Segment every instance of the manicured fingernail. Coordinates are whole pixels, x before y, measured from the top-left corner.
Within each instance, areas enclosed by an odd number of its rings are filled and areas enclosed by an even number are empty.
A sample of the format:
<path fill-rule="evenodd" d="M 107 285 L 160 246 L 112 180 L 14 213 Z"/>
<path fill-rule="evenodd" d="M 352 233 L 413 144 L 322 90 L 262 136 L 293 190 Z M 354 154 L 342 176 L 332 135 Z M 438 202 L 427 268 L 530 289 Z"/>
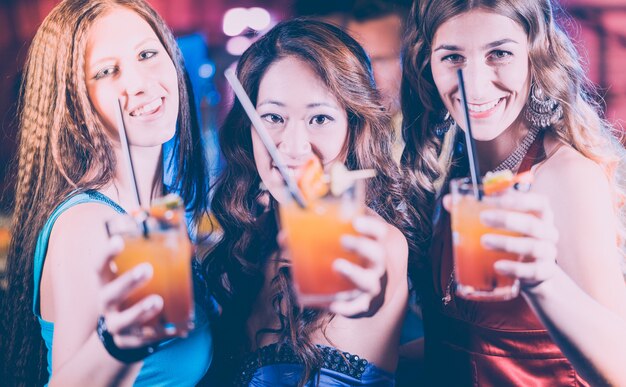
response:
<path fill-rule="evenodd" d="M 149 278 L 152 276 L 153 272 L 153 268 L 151 264 L 147 263 L 143 263 L 136 266 L 133 270 L 133 280 L 138 281 Z"/>
<path fill-rule="evenodd" d="M 142 306 L 145 311 L 161 309 L 163 305 L 163 301 L 162 297 L 158 296 L 152 296 L 145 300 Z"/>
<path fill-rule="evenodd" d="M 350 270 L 350 263 L 344 259 L 339 258 L 335 260 L 334 260 L 332 264 L 333 269 L 338 272 L 343 274 L 347 274 Z"/>
<path fill-rule="evenodd" d="M 481 237 L 481 244 L 486 248 L 491 249 L 499 247 L 498 238 L 498 237 L 487 234 Z"/>
<path fill-rule="evenodd" d="M 494 269 L 499 272 L 505 274 L 503 273 L 508 273 L 511 271 L 512 267 L 512 262 L 504 261 L 506 260 L 499 260 L 501 261 L 496 261 L 494 264 Z"/>
<path fill-rule="evenodd" d="M 340 239 L 341 246 L 345 249 L 351 251 L 355 249 L 357 245 L 357 238 L 353 236 L 347 235 L 343 235 Z"/>
<path fill-rule="evenodd" d="M 361 216 L 357 216 L 359 217 L 355 217 L 352 223 L 354 228 L 357 232 L 362 233 L 366 231 L 367 229 L 366 225 L 367 221 Z"/>
<path fill-rule="evenodd" d="M 518 191 L 526 193 L 530 191 L 533 184 L 529 183 L 518 182 L 514 184 L 513 188 Z"/>
<path fill-rule="evenodd" d="M 110 244 L 114 254 L 119 252 L 123 250 L 124 244 L 122 237 L 118 235 L 115 235 L 110 238 Z"/>
<path fill-rule="evenodd" d="M 495 222 L 497 218 L 496 213 L 495 215 L 493 211 L 484 211 L 480 213 L 480 219 L 481 223 L 485 224 L 489 224 Z"/>

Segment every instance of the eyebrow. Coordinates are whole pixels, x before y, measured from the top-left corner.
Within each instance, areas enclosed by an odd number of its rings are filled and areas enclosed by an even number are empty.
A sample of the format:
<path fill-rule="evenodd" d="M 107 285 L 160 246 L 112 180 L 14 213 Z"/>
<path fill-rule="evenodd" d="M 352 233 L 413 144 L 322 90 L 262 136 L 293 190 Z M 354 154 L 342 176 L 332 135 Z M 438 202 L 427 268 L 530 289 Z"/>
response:
<path fill-rule="evenodd" d="M 494 48 L 504 44 L 509 43 L 519 44 L 518 42 L 514 40 L 509 38 L 505 38 L 505 39 L 498 40 L 487 44 L 482 48 L 485 49 Z"/>
<path fill-rule="evenodd" d="M 484 50 L 497 47 L 507 43 L 510 43 L 519 44 L 518 42 L 514 40 L 509 38 L 505 38 L 505 39 L 498 40 L 487 44 L 483 47 Z M 433 51 L 445 50 L 452 51 L 463 51 L 463 49 L 457 46 L 453 45 L 448 45 L 444 44 L 439 46 Z"/>
<path fill-rule="evenodd" d="M 147 37 L 134 46 L 134 49 L 137 50 L 137 49 L 145 44 L 150 41 L 159 42 L 159 43 L 161 42 L 157 39 L 153 37 Z M 113 57 L 104 57 L 90 63 L 88 64 L 91 66 L 97 66 L 99 63 L 114 59 Z"/>
<path fill-rule="evenodd" d="M 307 109 L 319 107 L 321 106 L 330 108 L 335 110 L 339 110 L 337 107 L 331 104 L 323 102 L 318 102 L 320 103 L 315 103 L 307 104 L 306 107 Z M 266 105 L 275 105 L 281 107 L 287 106 L 283 103 L 278 101 L 272 100 L 265 100 L 258 104 L 257 107 L 260 107 Z"/>
<path fill-rule="evenodd" d="M 258 104 L 257 107 L 260 107 L 264 105 L 276 105 L 282 107 L 286 106 L 285 105 L 284 103 L 272 100 L 267 100 Z"/>
<path fill-rule="evenodd" d="M 328 103 L 322 102 L 320 103 L 315 103 L 309 104 L 305 107 L 310 108 L 321 107 L 327 107 L 335 110 L 339 110 L 336 106 Z"/>

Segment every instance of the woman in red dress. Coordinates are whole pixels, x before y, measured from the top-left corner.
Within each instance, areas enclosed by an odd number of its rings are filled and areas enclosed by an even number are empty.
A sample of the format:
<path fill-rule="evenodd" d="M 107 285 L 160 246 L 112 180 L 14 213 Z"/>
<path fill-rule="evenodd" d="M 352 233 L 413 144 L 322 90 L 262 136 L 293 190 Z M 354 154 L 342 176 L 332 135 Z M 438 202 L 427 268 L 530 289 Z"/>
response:
<path fill-rule="evenodd" d="M 619 166 L 625 152 L 611 132 L 611 127 L 599 117 L 597 103 L 592 99 L 580 61 L 568 37 L 556 26 L 549 0 L 497 1 L 419 0 L 414 4 L 404 64 L 403 97 L 404 135 L 407 145 L 403 155 L 404 167 L 414 183 L 411 200 L 422 216 L 417 221 L 424 236 L 416 273 L 416 286 L 421 290 L 425 330 L 425 368 L 430 385 L 581 385 L 619 381 L 616 361 L 598 361 L 601 349 L 590 345 L 583 351 L 574 352 L 569 344 L 585 346 L 584 341 L 610 342 L 612 337 L 624 334 L 600 328 L 590 333 L 575 322 L 550 319 L 538 308 L 542 323 L 529 305 L 546 305 L 553 317 L 562 306 L 542 302 L 543 293 L 541 280 L 551 275 L 525 275 L 519 266 L 502 268 L 509 274 L 522 277 L 522 297 L 503 302 L 475 302 L 456 297 L 449 216 L 440 206 L 451 178 L 469 176 L 468 161 L 462 136 L 465 122 L 456 73 L 459 68 L 464 72 L 469 112 L 480 165 L 483 171 L 510 170 L 515 173 L 529 171 L 535 175 L 531 193 L 510 193 L 497 202 L 500 209 L 482 213 L 481 221 L 490 226 L 520 232 L 524 237 L 485 236 L 481 243 L 487 248 L 512 252 L 538 263 L 529 264 L 533 268 L 560 268 L 574 283 L 563 297 L 571 297 L 574 303 L 585 296 L 618 322 L 626 318 L 626 291 L 619 264 L 624 229 L 623 208 L 624 184 Z M 563 354 L 544 326 L 545 322 L 575 366 Z"/>

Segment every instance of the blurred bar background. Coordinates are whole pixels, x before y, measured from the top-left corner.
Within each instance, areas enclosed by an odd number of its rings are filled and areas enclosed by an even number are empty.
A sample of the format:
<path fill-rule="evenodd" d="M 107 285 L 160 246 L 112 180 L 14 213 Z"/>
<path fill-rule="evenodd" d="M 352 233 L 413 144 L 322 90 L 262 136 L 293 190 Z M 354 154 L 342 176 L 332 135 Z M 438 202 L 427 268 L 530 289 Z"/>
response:
<path fill-rule="evenodd" d="M 219 169 L 219 154 L 215 145 L 217 128 L 229 99 L 222 75 L 224 69 L 236 62 L 238 56 L 258 36 L 281 20 L 300 15 L 317 15 L 340 24 L 344 21 L 344 13 L 351 9 L 354 0 L 273 0 L 257 1 L 235 0 L 148 0 L 165 19 L 179 40 L 194 87 L 208 149 L 208 157 L 214 170 Z M 622 0 L 561 0 L 558 16 L 576 42 L 580 53 L 586 59 L 588 75 L 603 94 L 607 119 L 620 128 L 626 118 L 626 2 Z M 21 70 L 31 40 L 42 20 L 59 1 L 55 0 L 1 0 L 0 5 L 0 273 L 2 269 L 3 246 L 7 223 L 6 219 L 11 210 L 14 179 L 10 170 L 15 159 L 17 125 L 16 112 Z M 410 4 L 410 0 L 399 1 Z"/>

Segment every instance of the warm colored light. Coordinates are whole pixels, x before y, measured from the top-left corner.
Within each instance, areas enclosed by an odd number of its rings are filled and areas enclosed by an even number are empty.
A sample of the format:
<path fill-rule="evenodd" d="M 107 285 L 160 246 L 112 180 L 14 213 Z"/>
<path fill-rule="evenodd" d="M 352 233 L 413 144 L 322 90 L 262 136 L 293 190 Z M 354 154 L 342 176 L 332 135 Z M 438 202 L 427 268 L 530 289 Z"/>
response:
<path fill-rule="evenodd" d="M 223 23 L 223 30 L 226 36 L 236 36 L 242 33 L 248 28 L 258 31 L 266 30 L 271 24 L 271 17 L 268 11 L 260 7 L 245 8 L 237 7 L 229 10 L 224 14 Z"/>
<path fill-rule="evenodd" d="M 238 35 L 244 31 L 248 26 L 248 16 L 249 12 L 248 9 L 237 7 L 229 10 L 224 14 L 223 23 L 223 30 L 226 36 L 234 36 Z"/>
<path fill-rule="evenodd" d="M 226 49 L 229 54 L 236 56 L 240 55 L 251 45 L 252 41 L 248 38 L 244 36 L 237 36 L 229 39 L 226 44 Z"/>

